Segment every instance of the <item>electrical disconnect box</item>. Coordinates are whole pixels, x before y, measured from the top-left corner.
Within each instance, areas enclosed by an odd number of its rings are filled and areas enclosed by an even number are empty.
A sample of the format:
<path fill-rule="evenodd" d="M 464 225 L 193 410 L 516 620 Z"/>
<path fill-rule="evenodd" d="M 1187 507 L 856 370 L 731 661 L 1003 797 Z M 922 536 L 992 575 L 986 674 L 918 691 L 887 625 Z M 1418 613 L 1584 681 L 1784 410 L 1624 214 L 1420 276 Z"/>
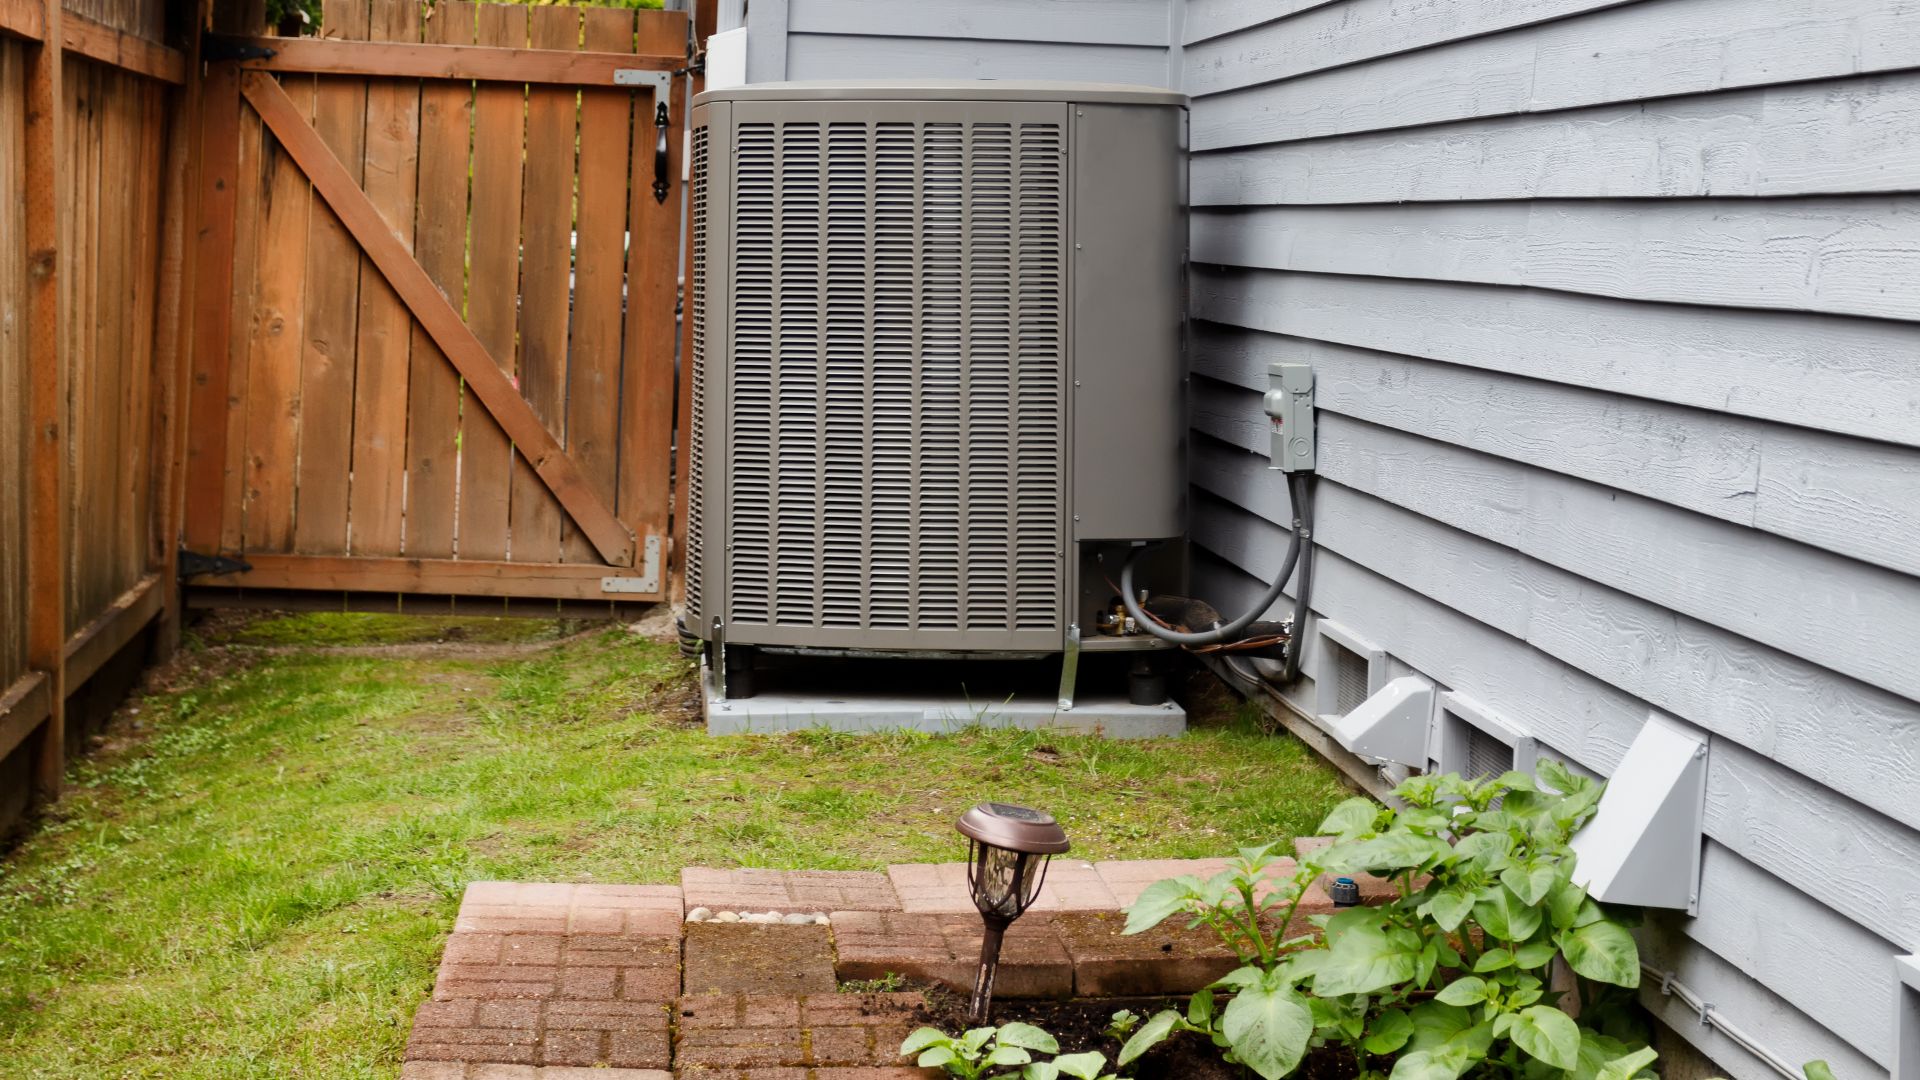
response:
<path fill-rule="evenodd" d="M 1297 363 L 1272 363 L 1268 365 L 1269 388 L 1265 396 L 1265 411 L 1272 420 L 1270 468 L 1288 472 L 1315 470 L 1314 379 L 1311 365 Z"/>

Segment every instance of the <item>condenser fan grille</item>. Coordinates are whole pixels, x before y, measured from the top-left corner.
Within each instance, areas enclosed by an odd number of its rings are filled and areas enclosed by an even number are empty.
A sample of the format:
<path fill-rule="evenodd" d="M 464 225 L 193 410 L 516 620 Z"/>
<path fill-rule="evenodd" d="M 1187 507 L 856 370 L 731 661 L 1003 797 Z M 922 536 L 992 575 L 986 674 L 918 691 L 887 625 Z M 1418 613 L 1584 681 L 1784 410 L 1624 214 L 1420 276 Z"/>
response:
<path fill-rule="evenodd" d="M 731 626 L 1058 634 L 1061 629 L 1065 403 L 1065 124 L 1017 118 L 891 119 L 878 107 L 862 120 L 751 120 L 743 108 L 733 143 L 727 560 L 728 622 Z M 695 312 L 704 286 L 705 206 L 695 204 Z M 693 379 L 703 377 L 703 325 L 696 313 Z M 695 169 L 703 167 L 704 145 L 696 134 Z"/>

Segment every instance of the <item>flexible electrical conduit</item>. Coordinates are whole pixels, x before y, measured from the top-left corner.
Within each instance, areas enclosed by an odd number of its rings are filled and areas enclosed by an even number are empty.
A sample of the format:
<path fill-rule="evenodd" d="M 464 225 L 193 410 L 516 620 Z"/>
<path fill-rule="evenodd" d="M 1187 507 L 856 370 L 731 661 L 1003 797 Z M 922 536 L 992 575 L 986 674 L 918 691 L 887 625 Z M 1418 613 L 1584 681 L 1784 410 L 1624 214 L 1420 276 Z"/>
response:
<path fill-rule="evenodd" d="M 1805 1080 L 1802 1071 L 1770 1051 L 1741 1029 L 1722 1018 L 1713 1005 L 1676 978 L 1673 973 L 1642 964 L 1643 974 L 1657 980 L 1662 994 L 1674 996 L 1697 1013 L 1702 1024 L 1719 1032 L 1725 1037 L 1771 1068 L 1787 1080 Z"/>
<path fill-rule="evenodd" d="M 1292 625 L 1295 640 L 1289 642 L 1284 680 L 1289 682 L 1298 675 L 1300 650 L 1298 644 L 1307 611 L 1312 572 L 1312 515 L 1307 472 L 1288 474 L 1289 493 L 1294 511 L 1291 539 L 1281 567 L 1272 583 L 1260 599 L 1243 614 L 1226 623 L 1205 631 L 1192 632 L 1176 631 L 1161 625 L 1141 609 L 1133 582 L 1134 568 L 1145 547 L 1135 548 L 1122 567 L 1120 583 L 1121 598 L 1126 611 L 1141 628 L 1162 639 L 1184 646 L 1213 644 L 1232 640 L 1279 599 L 1298 564 L 1300 568 L 1300 582 Z"/>

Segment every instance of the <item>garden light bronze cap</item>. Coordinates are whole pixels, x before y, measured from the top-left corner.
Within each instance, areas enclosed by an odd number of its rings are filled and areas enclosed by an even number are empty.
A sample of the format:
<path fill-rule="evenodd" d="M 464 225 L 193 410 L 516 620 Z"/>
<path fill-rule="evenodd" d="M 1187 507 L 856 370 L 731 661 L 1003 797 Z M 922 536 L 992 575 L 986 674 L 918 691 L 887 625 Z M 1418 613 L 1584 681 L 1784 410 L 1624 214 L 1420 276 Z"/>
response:
<path fill-rule="evenodd" d="M 1051 815 L 1029 808 L 1005 803 L 989 802 L 974 806 L 964 814 L 957 824 L 958 832 L 984 845 L 1020 853 L 1053 855 L 1068 852 L 1070 844 L 1066 834 Z"/>

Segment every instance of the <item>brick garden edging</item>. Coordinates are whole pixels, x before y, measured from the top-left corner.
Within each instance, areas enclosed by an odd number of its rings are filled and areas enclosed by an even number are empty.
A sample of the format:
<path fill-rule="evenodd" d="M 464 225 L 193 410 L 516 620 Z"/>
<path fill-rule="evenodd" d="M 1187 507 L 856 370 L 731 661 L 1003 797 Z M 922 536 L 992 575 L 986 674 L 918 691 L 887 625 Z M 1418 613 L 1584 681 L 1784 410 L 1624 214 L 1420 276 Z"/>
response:
<path fill-rule="evenodd" d="M 918 994 L 844 994 L 836 983 L 899 975 L 964 991 L 970 987 L 980 945 L 980 923 L 967 892 L 964 863 L 892 865 L 886 873 L 687 868 L 678 887 L 482 882 L 467 888 L 431 997 L 416 1013 L 402 1080 L 906 1080 L 938 1074 L 900 1065 L 895 1052 L 924 1001 Z M 1234 959 L 1210 934 L 1168 924 L 1143 935 L 1125 937 L 1123 909 L 1151 882 L 1182 874 L 1209 876 L 1226 868 L 1225 859 L 1118 862 L 1055 861 L 1034 909 L 1006 937 L 995 995 L 1044 998 L 1152 996 L 1190 993 L 1230 970 Z M 829 926 L 684 921 L 686 912 L 699 908 L 829 914 Z M 1323 880 L 1310 887 L 1299 917 L 1334 910 Z M 1285 878 L 1295 865 L 1283 859 L 1269 874 Z"/>

